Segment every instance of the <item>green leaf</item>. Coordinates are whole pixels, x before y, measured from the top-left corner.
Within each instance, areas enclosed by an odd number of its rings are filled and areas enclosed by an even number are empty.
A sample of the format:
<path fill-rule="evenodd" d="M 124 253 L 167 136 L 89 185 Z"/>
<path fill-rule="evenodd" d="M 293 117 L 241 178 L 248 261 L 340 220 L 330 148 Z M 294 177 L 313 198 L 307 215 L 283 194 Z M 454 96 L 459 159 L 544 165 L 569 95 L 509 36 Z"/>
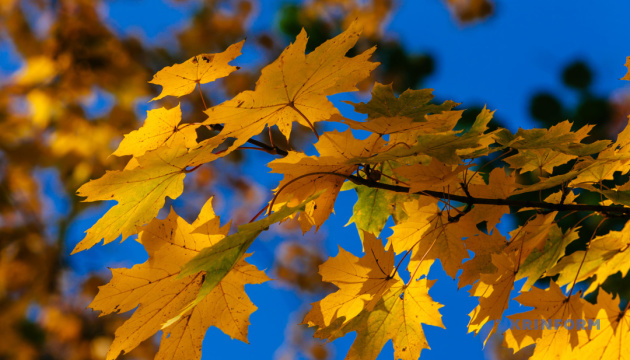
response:
<path fill-rule="evenodd" d="M 385 117 L 405 116 L 421 122 L 425 121 L 425 115 L 439 113 L 450 110 L 459 104 L 449 100 L 439 105 L 428 103 L 435 97 L 432 93 L 433 89 L 429 89 L 413 90 L 409 89 L 404 92 L 397 98 L 394 93 L 391 84 L 385 85 L 376 82 L 372 90 L 372 97 L 368 103 L 353 103 L 346 100 L 346 103 L 353 105 L 356 112 L 367 114 L 369 119 Z"/>
<path fill-rule="evenodd" d="M 390 200 L 387 194 L 388 191 L 381 189 L 362 186 L 356 186 L 355 189 L 358 195 L 358 199 L 353 209 L 353 214 L 346 226 L 354 222 L 360 235 L 363 238 L 363 230 L 378 236 L 383 229 L 390 215 Z"/>

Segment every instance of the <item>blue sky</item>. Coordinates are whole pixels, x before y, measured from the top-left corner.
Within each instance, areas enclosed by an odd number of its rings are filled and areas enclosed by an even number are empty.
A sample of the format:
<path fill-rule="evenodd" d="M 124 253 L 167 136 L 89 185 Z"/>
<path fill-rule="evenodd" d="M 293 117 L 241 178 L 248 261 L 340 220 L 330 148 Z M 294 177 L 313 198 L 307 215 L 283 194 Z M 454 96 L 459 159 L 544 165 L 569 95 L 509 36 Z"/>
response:
<path fill-rule="evenodd" d="M 511 131 L 537 126 L 528 111 L 529 99 L 538 90 L 549 90 L 569 105 L 577 103 L 576 95 L 561 85 L 560 71 L 571 61 L 582 58 L 594 71 L 593 91 L 599 95 L 609 94 L 629 87 L 620 79 L 625 73 L 624 60 L 630 53 L 627 37 L 629 26 L 626 18 L 630 12 L 630 2 L 612 1 L 497 1 L 495 16 L 482 23 L 463 26 L 454 21 L 441 0 L 414 1 L 402 1 L 385 29 L 386 36 L 400 39 L 408 50 L 419 53 L 429 53 L 436 59 L 436 70 L 423 85 L 433 88 L 438 97 L 464 103 L 462 107 L 485 104 L 504 120 Z M 228 356 L 233 359 L 272 358 L 279 355 L 285 337 L 292 329 L 286 325 L 300 323 L 305 297 L 271 282 L 263 285 L 247 286 L 247 292 L 259 309 L 251 318 L 249 345 L 231 339 L 215 328 L 210 329 L 204 342 L 204 359 L 224 358 Z M 436 266 L 429 277 L 439 279 L 430 293 L 434 299 L 445 305 L 441 310 L 446 330 L 425 326 L 427 338 L 432 350 L 423 352 L 422 359 L 447 359 L 465 356 L 470 359 L 483 359 L 482 338 L 466 334 L 467 315 L 477 304 L 464 290 L 457 291 L 456 284 Z M 135 35 L 152 44 L 165 43 L 175 46 L 174 30 L 184 25 L 186 17 L 194 9 L 147 1 L 110 1 L 102 9 L 113 29 L 122 35 Z M 337 243 L 359 256 L 361 246 L 354 226 L 343 227 L 349 220 L 356 195 L 346 191 L 339 198 L 335 213 L 319 233 L 330 256 L 337 255 Z M 86 270 L 103 269 L 104 265 L 92 263 L 89 256 L 102 250 L 116 259 L 117 251 L 131 252 L 138 263 L 144 260 L 141 250 L 129 240 L 123 245 L 100 247 L 77 255 L 74 263 Z M 282 239 L 272 233 L 262 235 L 251 248 L 255 253 L 251 260 L 262 268 L 271 268 L 273 252 Z M 281 1 L 265 1 L 250 25 L 250 33 L 273 27 L 273 13 Z M 82 238 L 82 233 L 104 209 L 92 211 L 74 225 L 67 236 L 72 245 Z M 11 54 L 10 44 L 0 42 L 0 74 L 9 74 L 20 61 Z M 334 342 L 335 359 L 343 359 L 354 338 L 353 334 Z M 266 154 L 248 154 L 248 165 L 260 167 L 256 173 L 265 173 L 269 170 L 258 163 L 270 161 Z M 274 188 L 280 177 L 270 175 L 256 179 L 269 189 Z M 391 359 L 392 348 L 389 342 L 378 359 Z M 335 101 L 346 99 L 366 99 L 366 94 L 335 97 Z M 116 267 L 120 264 L 110 262 L 107 266 Z"/>

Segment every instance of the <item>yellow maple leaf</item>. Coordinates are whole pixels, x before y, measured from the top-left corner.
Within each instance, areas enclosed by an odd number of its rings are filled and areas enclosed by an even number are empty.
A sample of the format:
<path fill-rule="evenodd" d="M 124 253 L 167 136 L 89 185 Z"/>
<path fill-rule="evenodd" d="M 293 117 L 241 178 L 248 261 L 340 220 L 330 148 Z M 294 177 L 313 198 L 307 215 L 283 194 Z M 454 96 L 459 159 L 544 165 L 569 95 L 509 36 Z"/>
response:
<path fill-rule="evenodd" d="M 564 164 L 578 157 L 575 155 L 571 155 L 549 149 L 542 148 L 542 149 L 520 149 L 517 154 L 504 159 L 513 169 L 520 169 L 522 173 L 533 171 L 539 171 L 542 176 L 545 171 L 550 174 L 553 172 L 553 168 Z"/>
<path fill-rule="evenodd" d="M 90 248 L 104 239 L 105 244 L 109 243 L 122 234 L 122 241 L 137 232 L 137 226 L 142 226 L 155 217 L 164 204 L 166 196 L 176 199 L 183 192 L 183 181 L 190 158 L 186 148 L 183 144 L 184 138 L 179 138 L 180 143 L 171 145 L 174 147 L 164 146 L 149 152 L 138 158 L 121 171 L 108 171 L 99 179 L 90 181 L 79 188 L 76 194 L 87 197 L 84 201 L 97 201 L 114 200 L 119 203 L 114 206 L 89 229 L 84 239 L 76 245 L 73 254 Z"/>
<path fill-rule="evenodd" d="M 472 296 L 479 297 L 479 305 L 469 314 L 470 320 L 468 327 L 468 332 L 474 332 L 476 336 L 484 325 L 492 321 L 494 325 L 483 343 L 487 342 L 491 335 L 495 333 L 502 318 L 503 312 L 507 309 L 510 297 L 510 293 L 513 287 L 517 268 L 517 259 L 515 254 L 496 253 L 491 255 L 492 263 L 496 268 L 496 272 L 480 275 L 480 281 L 474 284 L 470 292 Z"/>
<path fill-rule="evenodd" d="M 545 197 L 544 202 L 550 203 L 561 204 L 559 203 L 570 204 L 575 204 L 575 200 L 578 196 L 572 191 L 574 190 L 568 190 L 565 195 L 564 190 L 560 190 L 550 195 L 546 198 Z"/>
<path fill-rule="evenodd" d="M 435 280 L 419 279 L 421 280 L 412 280 L 406 285 L 401 281 L 387 291 L 372 311 L 364 311 L 351 321 L 344 324 L 338 322 L 327 328 L 319 328 L 315 333 L 315 337 L 331 340 L 356 330 L 357 336 L 346 357 L 347 360 L 355 359 L 365 360 L 376 359 L 385 344 L 391 339 L 394 347 L 394 359 L 417 360 L 420 356 L 422 349 L 430 349 L 425 336 L 422 324 L 436 326 L 444 328 L 439 310 L 442 305 L 434 301 L 428 293 Z"/>
<path fill-rule="evenodd" d="M 595 237 L 590 242 L 586 251 L 576 251 L 561 259 L 553 268 L 549 270 L 548 275 L 552 276 L 559 273 L 557 283 L 561 286 L 577 281 L 585 280 L 593 276 L 597 276 L 586 291 L 584 292 L 588 294 L 595 290 L 610 276 L 618 272 L 625 276 L 630 269 L 630 265 L 628 253 L 630 241 L 630 222 L 628 222 L 621 231 L 611 231 L 607 234 Z"/>
<path fill-rule="evenodd" d="M 327 296 L 322 300 L 312 304 L 313 308 L 304 318 L 304 322 L 312 326 L 326 327 L 336 320 L 343 317 L 343 323 L 350 321 L 365 309 L 371 311 L 387 290 L 393 285 L 402 281 L 397 274 L 393 274 L 394 266 L 394 252 L 390 250 L 386 252 L 380 239 L 376 238 L 373 234 L 364 232 L 364 240 L 365 256 L 359 258 L 340 248 L 337 256 L 329 259 L 320 266 L 320 273 L 323 281 L 335 284 L 340 290 Z"/>
<path fill-rule="evenodd" d="M 444 211 L 437 206 L 437 201 L 429 198 L 405 202 L 404 208 L 409 217 L 391 228 L 394 232 L 389 239 L 397 254 L 404 251 L 413 251 L 412 260 L 421 258 L 432 259 L 440 259 L 443 268 L 448 275 L 455 278 L 457 272 L 461 267 L 462 261 L 469 256 L 462 238 L 473 236 L 479 231 L 471 221 L 469 216 L 462 216 L 457 222 L 450 222 L 449 216 L 453 216 L 448 211 Z"/>
<path fill-rule="evenodd" d="M 242 92 L 232 99 L 205 111 L 209 117 L 203 124 L 224 124 L 224 128 L 218 136 L 225 138 L 236 138 L 235 142 L 229 147 L 228 152 L 245 143 L 246 140 L 262 132 L 265 127 L 276 125 L 285 137 L 289 140 L 292 123 L 297 122 L 314 130 L 314 123 L 340 118 L 339 112 L 326 97 L 341 92 L 356 91 L 356 84 L 367 77 L 378 64 L 367 61 L 376 48 L 370 49 L 352 58 L 344 56 L 355 44 L 359 38 L 360 30 L 358 23 L 354 21 L 348 29 L 336 37 L 325 42 L 309 54 L 305 55 L 307 37 L 304 29 L 297 37 L 296 41 L 285 49 L 278 59 L 264 68 L 254 90 Z"/>
<path fill-rule="evenodd" d="M 513 253 L 517 254 L 520 261 L 518 265 L 522 264 L 534 250 L 543 251 L 551 230 L 556 227 L 554 222 L 557 211 L 545 214 L 538 214 L 535 218 L 528 220 L 526 224 L 517 228 L 510 233 L 511 238 L 509 244 L 505 250 L 506 253 Z"/>
<path fill-rule="evenodd" d="M 204 279 L 204 272 L 178 279 L 181 267 L 198 254 L 202 249 L 215 244 L 225 237 L 230 226 L 220 227 L 219 218 L 214 215 L 210 199 L 203 208 L 200 217 L 191 225 L 171 211 L 165 220 L 155 219 L 145 227 L 139 236 L 139 240 L 145 247 L 149 255 L 149 260 L 130 269 L 112 269 L 113 277 L 109 284 L 101 287 L 90 307 L 103 313 L 124 312 L 138 308 L 131 317 L 116 332 L 116 336 L 107 356 L 108 360 L 114 359 L 123 353 L 127 353 L 161 329 L 165 323 L 176 315 L 189 303 L 195 299 Z M 207 297 L 188 313 L 165 329 L 157 359 L 200 358 L 202 341 L 206 330 L 209 326 L 216 326 L 230 336 L 246 342 L 249 315 L 257 309 L 247 297 L 243 286 L 248 283 L 261 283 L 268 280 L 265 274 L 241 259 L 235 267 L 212 291 Z M 201 224 L 206 233 L 193 233 Z"/>
<path fill-rule="evenodd" d="M 227 64 L 240 55 L 244 40 L 230 46 L 223 53 L 205 54 L 197 55 L 182 63 L 166 67 L 155 74 L 150 83 L 161 85 L 163 88 L 161 93 L 150 101 L 157 100 L 169 95 L 179 97 L 191 93 L 198 84 L 204 84 L 226 76 L 239 68 Z"/>
<path fill-rule="evenodd" d="M 546 276 L 547 271 L 553 267 L 564 254 L 567 246 L 572 242 L 579 239 L 578 231 L 579 227 L 575 229 L 572 228 L 565 232 L 562 231 L 560 227 L 554 224 L 548 232 L 548 238 L 545 243 L 544 249 L 541 251 L 534 249 L 528 257 L 520 263 L 516 279 L 517 280 L 527 277 L 528 279 L 523 286 L 522 291 L 527 291 L 540 279 Z"/>
<path fill-rule="evenodd" d="M 243 258 L 235 266 L 215 288 L 187 315 L 182 316 L 179 320 L 163 330 L 164 332 L 161 338 L 160 350 L 156 356 L 156 360 L 169 359 L 200 359 L 202 342 L 207 329 L 211 326 L 217 327 L 230 337 L 249 343 L 247 338 L 249 322 L 249 317 L 257 308 L 251 301 L 243 289 L 245 284 L 257 284 L 270 280 L 267 276 L 253 265 L 246 263 Z M 170 313 L 171 317 L 175 313 Z"/>
<path fill-rule="evenodd" d="M 488 180 L 488 185 L 484 182 L 479 184 L 471 182 L 468 186 L 468 190 L 473 197 L 497 199 L 507 199 L 515 190 L 518 186 L 516 179 L 515 174 L 508 175 L 504 169 L 500 168 L 496 168 L 491 171 Z M 486 221 L 486 226 L 489 232 L 499 223 L 504 214 L 510 214 L 509 206 L 490 205 L 476 204 L 471 211 L 469 215 L 473 218 L 476 223 Z M 472 179 L 477 180 L 478 177 Z"/>
<path fill-rule="evenodd" d="M 361 122 L 348 119 L 343 119 L 344 123 L 348 124 L 351 128 L 368 131 L 381 135 L 390 134 L 390 143 L 405 143 L 409 144 L 416 140 L 418 135 L 423 134 L 438 133 L 452 130 L 460 119 L 463 111 L 445 111 L 439 114 L 433 114 L 424 116 L 426 121 L 417 121 L 410 117 L 404 116 L 392 116 L 390 117 L 384 116 L 372 119 L 366 122 Z"/>
<path fill-rule="evenodd" d="M 490 274 L 496 272 L 497 268 L 492 264 L 492 254 L 497 254 L 504 250 L 507 245 L 507 240 L 500 232 L 495 230 L 490 236 L 482 232 L 470 237 L 465 240 L 466 249 L 474 252 L 474 257 L 462 264 L 462 272 L 459 277 L 458 287 L 461 288 L 467 285 L 471 285 L 478 280 L 481 274 Z"/>
<path fill-rule="evenodd" d="M 139 129 L 126 134 L 116 150 L 112 155 L 119 156 L 129 155 L 140 156 L 148 151 L 156 149 L 162 146 L 170 146 L 181 142 L 177 137 L 183 137 L 188 147 L 192 147 L 197 144 L 196 139 L 197 135 L 193 126 L 183 125 L 179 127 L 181 120 L 181 112 L 180 103 L 172 109 L 160 108 L 147 111 L 147 117 L 143 126 Z"/>
<path fill-rule="evenodd" d="M 597 155 L 597 159 L 588 158 L 584 159 L 577 175 L 569 184 L 570 187 L 580 187 L 581 184 L 597 184 L 604 180 L 613 180 L 616 172 L 624 174 L 630 171 L 630 122 L 627 122 L 626 127 L 617 135 L 617 141 L 603 150 Z"/>
<path fill-rule="evenodd" d="M 457 189 L 457 184 L 462 181 L 462 172 L 470 166 L 463 165 L 447 165 L 436 159 L 432 159 L 429 165 L 418 164 L 419 163 L 408 166 L 399 167 L 395 169 L 395 173 L 409 180 L 410 188 L 410 193 L 414 193 L 425 190 L 444 191 L 448 191 L 450 185 Z"/>
<path fill-rule="evenodd" d="M 548 289 L 544 290 L 534 287 L 529 291 L 522 293 L 514 299 L 526 306 L 533 307 L 531 311 L 507 316 L 512 322 L 513 326 L 504 333 L 504 343 L 516 351 L 535 343 L 536 347 L 531 359 L 549 359 L 572 358 L 572 351 L 579 344 L 580 332 L 585 331 L 584 327 L 587 323 L 587 319 L 593 319 L 596 315 L 593 305 L 581 298 L 579 293 L 567 297 L 555 282 L 551 281 Z M 582 323 L 582 328 L 574 325 Z M 548 325 L 542 324 L 542 320 Z M 574 326 L 566 326 L 571 323 Z M 534 324 L 535 320 L 539 324 Z"/>
<path fill-rule="evenodd" d="M 630 313 L 627 308 L 622 311 L 619 310 L 620 297 L 613 299 L 612 295 L 600 289 L 597 300 L 597 304 L 598 310 L 596 319 L 591 320 L 594 326 L 596 320 L 598 325 L 589 328 L 590 332 L 587 337 L 580 332 L 580 344 L 576 349 L 575 353 L 579 355 L 574 358 L 585 358 L 593 360 L 622 359 L 626 358 L 630 352 L 630 342 L 626 341 L 630 331 Z"/>
<path fill-rule="evenodd" d="M 429 197 L 419 197 L 421 198 L 408 201 L 402 204 L 403 210 L 409 216 L 391 228 L 395 232 L 388 239 L 388 246 L 391 244 L 397 255 L 405 251 L 409 251 L 416 246 L 423 234 L 431 230 L 431 220 L 439 210 L 436 200 Z"/>
<path fill-rule="evenodd" d="M 274 202 L 274 209 L 278 208 L 284 204 L 295 206 L 313 194 L 322 190 L 327 190 L 307 207 L 306 211 L 301 213 L 299 219 L 303 233 L 307 231 L 313 226 L 320 227 L 333 210 L 335 201 L 343 183 L 347 179 L 343 176 L 352 175 L 359 167 L 347 161 L 353 157 L 368 155 L 383 145 L 384 141 L 380 137 L 373 135 L 364 140 L 358 140 L 354 138 L 351 131 L 348 130 L 342 133 L 335 131 L 325 133 L 315 145 L 321 156 L 307 156 L 303 153 L 289 152 L 288 156 L 268 163 L 273 173 L 283 173 L 284 177 L 276 191 L 277 195 Z"/>

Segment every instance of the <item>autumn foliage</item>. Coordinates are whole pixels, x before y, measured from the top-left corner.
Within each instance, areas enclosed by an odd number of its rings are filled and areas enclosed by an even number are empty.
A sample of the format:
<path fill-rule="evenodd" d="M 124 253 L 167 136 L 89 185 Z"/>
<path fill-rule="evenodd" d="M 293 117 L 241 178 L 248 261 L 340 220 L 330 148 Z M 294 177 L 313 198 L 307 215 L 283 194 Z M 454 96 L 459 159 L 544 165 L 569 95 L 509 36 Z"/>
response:
<path fill-rule="evenodd" d="M 265 67 L 253 90 L 243 91 L 230 100 L 205 109 L 206 119 L 201 122 L 183 122 L 180 106 L 150 110 L 143 126 L 127 135 L 113 155 L 130 157 L 126 166 L 83 184 L 77 193 L 88 201 L 114 200 L 118 202 L 91 228 L 73 252 L 136 235 L 150 259 L 129 269 L 113 269 L 112 281 L 101 287 L 90 307 L 106 314 L 136 310 L 118 330 L 106 358 L 115 360 L 161 330 L 163 334 L 157 359 L 199 359 L 205 330 L 214 325 L 231 337 L 246 342 L 250 315 L 256 308 L 244 291 L 244 284 L 257 284 L 270 280 L 265 273 L 247 262 L 247 250 L 260 233 L 280 222 L 296 221 L 303 232 L 321 227 L 332 212 L 339 192 L 353 189 L 359 196 L 350 222 L 356 224 L 365 254 L 360 258 L 342 249 L 318 268 L 323 280 L 338 289 L 314 304 L 302 323 L 314 329 L 314 337 L 332 341 L 354 331 L 358 335 L 346 359 L 375 359 L 387 341 L 392 340 L 396 359 L 418 359 L 429 346 L 422 330 L 425 325 L 443 327 L 439 303 L 428 294 L 435 281 L 427 278 L 430 267 L 439 266 L 462 287 L 471 285 L 470 295 L 479 298 L 479 304 L 470 314 L 469 332 L 479 333 L 486 326 L 488 338 L 495 333 L 508 307 L 515 281 L 526 279 L 515 300 L 533 310 L 508 316 L 513 320 L 599 321 L 600 327 L 587 329 L 557 327 L 534 329 L 511 328 L 504 333 L 504 345 L 516 352 L 534 345 L 532 359 L 566 358 L 617 359 L 630 354 L 628 305 L 620 309 L 620 298 L 600 288 L 607 277 L 630 270 L 628 226 L 599 235 L 582 231 L 581 221 L 562 228 L 558 222 L 574 213 L 603 222 L 630 218 L 630 194 L 626 175 L 630 170 L 630 127 L 626 127 L 615 140 L 587 141 L 592 125 L 574 129 L 568 120 L 547 129 L 511 131 L 489 126 L 494 112 L 484 108 L 468 128 L 455 130 L 463 112 L 454 101 L 432 104 L 432 89 L 408 90 L 397 96 L 389 85 L 373 83 L 371 99 L 365 103 L 352 103 L 355 111 L 366 116 L 365 122 L 345 119 L 327 96 L 352 91 L 380 64 L 370 61 L 374 47 L 351 57 L 346 55 L 361 36 L 361 24 L 353 21 L 344 32 L 306 54 L 307 36 L 303 30 L 275 61 Z M 269 203 L 253 221 L 242 225 L 222 224 L 209 199 L 192 225 L 171 210 L 165 219 L 156 218 L 167 197 L 175 199 L 184 192 L 184 178 L 212 161 L 251 147 L 268 152 L 270 171 L 283 175 Z M 165 97 L 202 96 L 201 86 L 238 70 L 229 63 L 240 54 L 242 41 L 220 53 L 199 55 L 159 71 L 150 82 L 163 87 L 155 102 Z M 276 126 L 288 141 L 295 123 L 317 134 L 316 155 L 309 155 L 255 138 Z M 495 228 L 505 214 L 526 213 L 526 220 L 505 237 Z M 318 132 L 320 121 L 344 124 L 347 130 Z M 393 234 L 384 240 L 378 237 L 391 216 Z M 565 254 L 568 245 L 581 240 L 587 247 Z M 598 202 L 580 201 L 586 193 L 598 194 Z M 597 298 L 588 302 L 584 297 L 598 290 Z M 212 130 L 212 136 L 201 137 L 201 129 Z"/>

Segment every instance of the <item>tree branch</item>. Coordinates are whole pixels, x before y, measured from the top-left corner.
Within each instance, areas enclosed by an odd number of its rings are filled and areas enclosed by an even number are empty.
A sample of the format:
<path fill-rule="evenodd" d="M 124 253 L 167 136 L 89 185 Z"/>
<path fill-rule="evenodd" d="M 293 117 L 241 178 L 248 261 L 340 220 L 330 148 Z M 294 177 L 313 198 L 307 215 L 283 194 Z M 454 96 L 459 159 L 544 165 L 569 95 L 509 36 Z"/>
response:
<path fill-rule="evenodd" d="M 469 205 L 479 204 L 488 205 L 497 205 L 512 206 L 520 208 L 530 207 L 555 211 L 588 211 L 599 212 L 605 214 L 615 214 L 614 216 L 630 217 L 630 208 L 619 206 L 609 206 L 582 204 L 559 204 L 536 201 L 530 201 L 503 199 L 494 199 L 473 197 L 469 195 L 465 196 L 452 194 L 445 192 L 426 190 L 414 193 L 416 194 L 427 195 L 439 198 L 446 198 Z M 367 179 L 354 175 L 348 175 L 347 179 L 357 184 L 373 188 L 377 188 L 396 192 L 409 193 L 410 188 L 404 186 L 385 184 Z"/>
<path fill-rule="evenodd" d="M 630 208 L 619 206 L 605 206 L 601 205 L 550 203 L 539 201 L 532 201 L 501 199 L 479 198 L 471 196 L 465 187 L 466 196 L 452 194 L 445 192 L 425 190 L 414 193 L 416 194 L 451 200 L 467 204 L 466 211 L 458 216 L 459 217 L 471 210 L 470 209 L 473 204 L 487 205 L 496 205 L 511 206 L 519 208 L 524 208 L 529 207 L 554 211 L 585 211 L 598 212 L 610 217 L 630 217 Z M 356 184 L 373 188 L 377 188 L 396 192 L 409 193 L 410 188 L 405 186 L 386 184 L 367 178 L 363 178 L 355 175 L 347 175 L 335 173 L 328 173 L 332 175 L 344 177 Z M 260 147 L 270 153 L 285 156 L 289 155 L 287 151 L 276 146 L 272 146 L 254 139 L 250 139 L 246 142 Z M 223 129 L 223 125 L 217 124 L 209 125 L 213 130 L 220 131 Z"/>

